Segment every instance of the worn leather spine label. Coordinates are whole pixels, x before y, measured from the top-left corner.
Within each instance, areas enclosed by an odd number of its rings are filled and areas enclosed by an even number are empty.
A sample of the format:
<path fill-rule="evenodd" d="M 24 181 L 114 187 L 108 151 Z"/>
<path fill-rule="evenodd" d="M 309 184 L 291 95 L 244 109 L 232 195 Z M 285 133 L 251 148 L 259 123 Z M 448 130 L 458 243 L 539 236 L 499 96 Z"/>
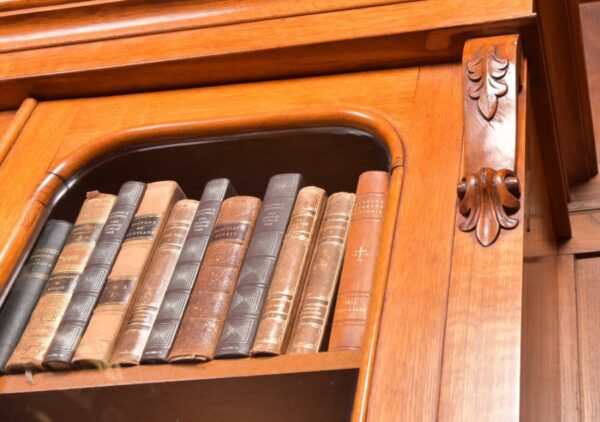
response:
<path fill-rule="evenodd" d="M 198 206 L 198 201 L 190 200 L 180 200 L 175 204 L 158 244 L 157 248 L 137 292 L 123 330 L 115 347 L 111 361 L 113 365 L 129 365 L 138 364 L 139 362 L 171 276 Z"/>
<path fill-rule="evenodd" d="M 102 194 L 95 192 L 89 194 L 82 207 L 69 237 L 59 257 L 56 265 L 45 289 L 14 352 L 8 362 L 7 367 L 8 372 L 15 372 L 30 369 L 42 369 L 42 362 L 70 300 L 73 291 L 89 259 L 102 227 L 108 216 L 116 199 L 114 195 Z"/>
<path fill-rule="evenodd" d="M 331 196 L 328 201 L 322 225 L 320 229 L 314 254 L 308 273 L 305 287 L 286 354 L 302 354 L 319 352 L 330 312 L 331 304 L 335 291 L 340 272 L 355 195 L 348 193 L 340 192 Z"/>
<path fill-rule="evenodd" d="M 98 240 L 86 267 L 74 292 L 60 324 L 43 362 L 44 367 L 52 369 L 68 369 L 71 365 L 71 359 L 87 325 L 111 269 L 115 261 L 125 235 L 139 206 L 146 187 L 145 183 L 137 182 L 126 182 L 120 189 L 117 199 L 99 236 Z"/>
<path fill-rule="evenodd" d="M 236 194 L 229 179 L 214 179 L 207 183 L 179 257 L 152 328 L 141 359 L 142 363 L 151 363 L 166 362 L 177 333 L 201 264 L 204 258 L 209 239 L 213 231 L 223 200 Z"/>
<path fill-rule="evenodd" d="M 356 201 L 352 216 L 352 220 L 348 233 L 348 239 L 340 281 L 328 350 L 332 351 L 343 350 L 358 350 L 362 348 L 367 321 L 367 317 L 373 284 L 380 240 L 383 227 L 383 220 L 389 185 L 389 173 L 380 171 L 364 172 L 360 177 L 357 188 Z"/>
<path fill-rule="evenodd" d="M 324 190 L 316 187 L 305 187 L 299 192 L 281 250 L 259 324 L 252 351 L 252 355 L 266 354 L 275 355 L 282 354 L 285 350 L 291 329 L 291 322 L 294 318 L 301 293 L 323 215 L 327 197 Z"/>
<path fill-rule="evenodd" d="M 239 196 L 224 201 L 210 242 L 193 290 L 172 350 L 168 361 L 209 360 L 213 357 L 240 270 L 260 207 L 261 202 L 257 197 Z"/>
<path fill-rule="evenodd" d="M 109 365 L 112 349 L 120 332 L 132 298 L 156 247 L 156 239 L 160 237 L 167 217 L 176 201 L 185 198 L 177 183 L 170 181 L 163 181 L 148 184 L 140 205 L 128 230 L 120 250 L 85 331 L 72 359 L 72 364 L 77 367 L 104 367 Z"/>
<path fill-rule="evenodd" d="M 43 290 L 71 230 L 72 225 L 64 221 L 50 220 L 46 224 L 33 249 L 15 281 L 5 304 L 0 312 L 0 373 L 4 373 L 6 364 L 24 330 L 38 300 Z"/>
<path fill-rule="evenodd" d="M 228 313 L 215 357 L 239 357 L 248 356 L 252 347 L 257 328 L 273 273 L 298 192 L 304 183 L 301 174 L 277 174 L 271 178 L 268 184 L 263 203 L 249 247 L 241 269 L 239 278 Z"/>

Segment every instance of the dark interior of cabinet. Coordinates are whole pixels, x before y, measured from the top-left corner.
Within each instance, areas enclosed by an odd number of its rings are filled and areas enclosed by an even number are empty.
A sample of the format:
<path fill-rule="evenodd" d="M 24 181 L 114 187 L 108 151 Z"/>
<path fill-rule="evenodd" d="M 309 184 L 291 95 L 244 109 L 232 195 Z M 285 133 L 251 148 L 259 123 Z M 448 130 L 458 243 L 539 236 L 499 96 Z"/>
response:
<path fill-rule="evenodd" d="M 224 177 L 230 178 L 239 194 L 263 197 L 270 176 L 280 173 L 295 172 L 304 174 L 306 185 L 315 185 L 326 189 L 329 194 L 341 191 L 354 192 L 359 174 L 368 170 L 390 170 L 390 158 L 387 149 L 377 138 L 365 132 L 348 128 L 333 127 L 249 133 L 218 138 L 179 140 L 174 144 L 168 140 L 154 142 L 135 151 L 121 151 L 83 170 L 68 182 L 71 187 L 54 206 L 51 217 L 74 221 L 87 191 L 98 190 L 108 193 L 116 193 L 123 182 L 130 180 L 149 182 L 161 180 L 176 180 L 189 198 L 200 199 L 205 182 L 213 178 Z"/>

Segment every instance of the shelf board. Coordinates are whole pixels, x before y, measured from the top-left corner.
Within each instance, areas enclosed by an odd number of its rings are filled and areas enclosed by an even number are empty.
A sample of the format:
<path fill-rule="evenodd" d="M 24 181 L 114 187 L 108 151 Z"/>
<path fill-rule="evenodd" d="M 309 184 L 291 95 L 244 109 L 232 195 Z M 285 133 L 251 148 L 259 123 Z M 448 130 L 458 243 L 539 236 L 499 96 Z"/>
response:
<path fill-rule="evenodd" d="M 0 376 L 0 395 L 62 390 L 82 389 L 145 384 L 208 380 L 303 373 L 356 369 L 360 366 L 361 352 L 350 352 L 325 352 L 314 355 L 295 355 L 225 360 L 215 360 L 207 363 L 185 364 L 143 365 L 123 368 L 93 369 L 58 372 L 45 372 L 34 374 L 31 381 L 23 374 Z"/>
<path fill-rule="evenodd" d="M 318 354 L 214 361 L 202 364 L 146 365 L 133 367 L 40 373 L 33 375 L 33 383 L 29 382 L 24 374 L 0 376 L 0 420 L 52 420 L 69 421 L 92 420 L 142 420 L 146 422 L 176 420 L 180 422 L 204 420 L 214 421 L 243 420 L 247 422 L 270 420 L 325 422 L 350 420 L 361 356 L 361 352 L 326 352 Z"/>

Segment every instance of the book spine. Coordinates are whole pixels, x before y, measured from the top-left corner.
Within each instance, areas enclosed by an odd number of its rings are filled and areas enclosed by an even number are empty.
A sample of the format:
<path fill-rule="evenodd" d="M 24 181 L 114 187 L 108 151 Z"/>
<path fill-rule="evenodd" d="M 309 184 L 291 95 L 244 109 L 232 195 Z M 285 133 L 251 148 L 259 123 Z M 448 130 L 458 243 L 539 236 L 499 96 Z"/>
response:
<path fill-rule="evenodd" d="M 172 347 L 191 293 L 195 283 L 200 266 L 204 258 L 207 246 L 223 201 L 236 194 L 231 182 L 227 179 L 215 179 L 208 182 L 205 188 L 184 244 L 151 331 L 141 360 L 142 363 L 163 363 L 167 361 L 168 355 Z"/>
<path fill-rule="evenodd" d="M 33 249 L 17 278 L 0 313 L 0 373 L 4 373 L 7 362 L 22 334 L 36 305 L 71 230 L 72 226 L 69 222 L 54 220 L 49 220 L 46 224 Z"/>
<path fill-rule="evenodd" d="M 332 195 L 328 200 L 322 225 L 320 229 L 313 258 L 309 269 L 305 288 L 295 322 L 288 349 L 286 354 L 302 354 L 319 352 L 338 280 L 348 232 L 348 228 L 355 199 L 355 194 L 341 192 Z"/>
<path fill-rule="evenodd" d="M 139 205 L 145 189 L 145 184 L 140 182 L 127 182 L 121 187 L 116 201 L 100 234 L 93 252 L 68 305 L 60 324 L 43 361 L 44 367 L 48 369 L 67 369 L 71 367 L 71 360 L 78 344 L 86 328 L 101 291 L 118 254 L 125 234 Z"/>
<path fill-rule="evenodd" d="M 360 176 L 357 188 L 356 200 L 348 233 L 348 241 L 343 264 L 328 350 L 333 351 L 361 349 L 364 339 L 368 312 L 383 224 L 384 211 L 389 188 L 389 173 L 380 171 L 370 171 L 364 173 Z"/>
<path fill-rule="evenodd" d="M 317 187 L 305 187 L 299 192 L 272 279 L 252 350 L 252 355 L 278 355 L 284 352 L 289 339 L 291 323 L 295 315 L 319 229 L 323 215 L 327 197 L 325 191 Z"/>
<path fill-rule="evenodd" d="M 261 204 L 260 198 L 239 196 L 224 201 L 203 262 L 199 272 L 197 282 L 193 290 L 172 350 L 169 356 L 169 362 L 203 360 L 209 360 L 213 357 L 240 270 Z"/>
<path fill-rule="evenodd" d="M 158 246 L 135 296 L 123 330 L 116 344 L 111 361 L 112 365 L 134 365 L 138 364 L 160 305 L 191 224 L 194 215 L 198 206 L 198 201 L 184 199 L 176 203 L 168 219 L 164 230 L 158 242 Z"/>
<path fill-rule="evenodd" d="M 215 357 L 242 357 L 249 356 L 266 296 L 298 191 L 302 187 L 303 179 L 300 174 L 280 174 L 272 177 L 269 181 L 252 239 L 242 265 L 239 278 L 218 345 Z"/>
<path fill-rule="evenodd" d="M 48 281 L 45 289 L 15 350 L 7 363 L 7 372 L 14 372 L 26 370 L 41 370 L 43 359 L 56 331 L 68 304 L 72 294 L 89 259 L 104 224 L 114 204 L 116 196 L 91 191 L 84 202 L 68 239 L 59 257 L 55 267 Z"/>
<path fill-rule="evenodd" d="M 184 195 L 177 183 L 170 181 L 162 181 L 148 184 L 141 203 L 125 236 L 122 246 L 100 296 L 87 328 L 77 348 L 71 363 L 77 367 L 104 367 L 109 366 L 112 349 L 119 334 L 131 300 L 156 247 L 156 239 L 160 237 L 164 227 L 166 218 L 177 200 L 182 199 Z"/>

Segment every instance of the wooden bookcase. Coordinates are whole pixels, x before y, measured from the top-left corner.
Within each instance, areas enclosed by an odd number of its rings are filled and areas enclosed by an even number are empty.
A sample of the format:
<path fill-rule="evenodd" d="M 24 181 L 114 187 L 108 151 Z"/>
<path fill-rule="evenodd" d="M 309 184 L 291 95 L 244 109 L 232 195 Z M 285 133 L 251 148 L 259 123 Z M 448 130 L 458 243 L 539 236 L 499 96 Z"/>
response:
<path fill-rule="evenodd" d="M 420 0 L 416 1 L 330 0 L 315 5 L 286 1 L 147 2 L 138 0 L 71 2 L 9 0 L 0 10 L 0 152 L 0 283 L 7 286 L 48 216 L 72 219 L 88 189 L 114 192 L 125 180 L 177 180 L 190 198 L 198 198 L 205 181 L 218 176 L 231 178 L 239 193 L 262 196 L 269 175 L 293 170 L 329 192 L 354 190 L 359 173 L 373 169 L 389 170 L 392 178 L 365 343 L 363 351 L 216 361 L 205 364 L 146 366 L 0 377 L 0 418 L 10 420 L 49 418 L 53 420 L 267 420 L 475 420 L 560 419 L 566 409 L 557 398 L 563 393 L 553 296 L 558 285 L 558 241 L 571 235 L 567 201 L 570 187 L 597 173 L 577 10 L 570 2 Z M 510 171 L 481 190 L 469 174 L 487 168 Z M 508 209 L 517 226 L 494 235 L 493 219 Z M 467 210 L 480 210 L 480 230 L 461 231 Z M 489 208 L 460 203 L 475 193 L 493 192 Z M 473 86 L 484 79 L 484 94 Z"/>

